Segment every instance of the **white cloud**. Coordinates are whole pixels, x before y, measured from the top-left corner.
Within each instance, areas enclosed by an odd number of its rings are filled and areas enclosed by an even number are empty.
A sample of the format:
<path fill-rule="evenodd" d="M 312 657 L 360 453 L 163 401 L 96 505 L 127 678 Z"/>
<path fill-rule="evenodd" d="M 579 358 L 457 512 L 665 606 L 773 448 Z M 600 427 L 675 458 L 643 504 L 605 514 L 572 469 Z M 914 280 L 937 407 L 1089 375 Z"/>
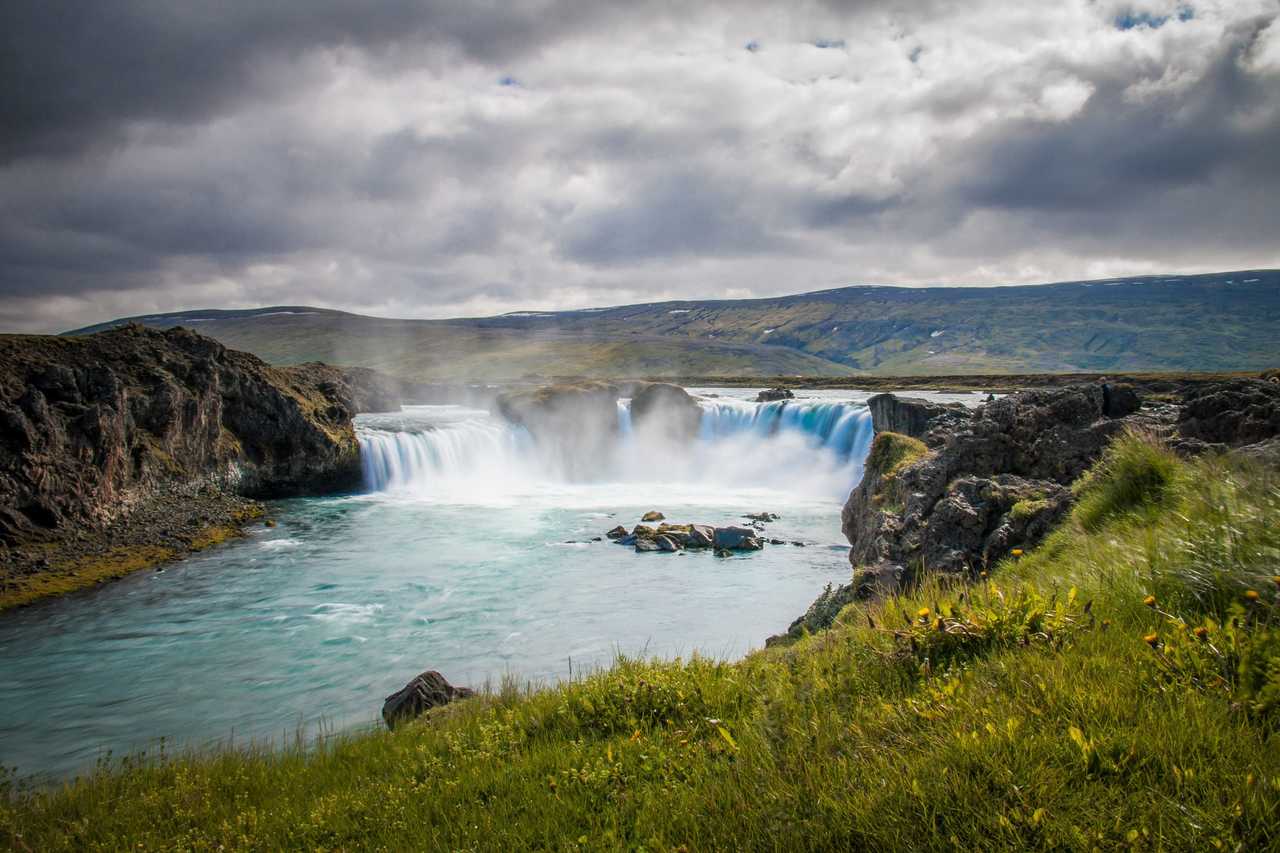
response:
<path fill-rule="evenodd" d="M 975 4 L 701 4 L 688 8 L 654 4 L 512 11 L 510 21 L 449 20 L 422 37 L 407 4 L 404 25 L 388 20 L 362 39 L 325 36 L 284 51 L 229 59 L 248 82 L 240 93 L 221 92 L 199 111 L 121 106 L 111 146 L 8 159 L 0 176 L 0 325 L 55 330 L 120 314 L 217 305 L 310 304 L 405 316 L 444 316 L 539 308 L 576 308 L 641 299 L 763 295 L 855 283 L 998 283 L 1277 264 L 1274 143 L 1280 135 L 1280 25 L 1264 26 L 1274 9 L 1262 0 L 1196 3 L 1190 17 L 1179 3 L 989 3 Z M 1144 14 L 1161 24 L 1118 27 L 1119 16 Z"/>

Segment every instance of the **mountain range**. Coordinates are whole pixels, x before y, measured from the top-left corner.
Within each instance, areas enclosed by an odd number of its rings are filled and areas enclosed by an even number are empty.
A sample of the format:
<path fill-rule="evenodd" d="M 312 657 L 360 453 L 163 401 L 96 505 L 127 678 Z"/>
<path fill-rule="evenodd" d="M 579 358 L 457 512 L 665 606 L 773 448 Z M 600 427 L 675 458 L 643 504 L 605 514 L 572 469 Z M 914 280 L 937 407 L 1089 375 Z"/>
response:
<path fill-rule="evenodd" d="M 1280 270 L 1252 270 L 1199 275 L 1174 275 L 997 287 L 895 287 L 864 285 L 762 299 L 672 301 L 570 311 L 522 311 L 492 317 L 439 320 L 387 319 L 301 305 L 242 310 L 205 309 L 125 318 L 66 333 L 83 334 L 131 322 L 161 328 L 185 325 L 279 365 L 316 361 L 371 367 L 410 380 L 486 381 L 558 376 L 611 377 L 937 375 L 1019 373 L 1260 370 L 1280 364 Z"/>

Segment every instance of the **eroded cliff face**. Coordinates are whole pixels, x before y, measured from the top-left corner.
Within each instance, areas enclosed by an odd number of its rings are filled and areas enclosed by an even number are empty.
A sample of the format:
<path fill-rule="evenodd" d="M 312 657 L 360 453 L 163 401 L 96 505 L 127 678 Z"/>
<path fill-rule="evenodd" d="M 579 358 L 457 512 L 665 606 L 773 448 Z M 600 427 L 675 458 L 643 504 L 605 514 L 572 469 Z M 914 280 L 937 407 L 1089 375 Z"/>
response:
<path fill-rule="evenodd" d="M 0 545 L 8 562 L 16 565 L 34 553 L 55 553 L 42 546 L 83 540 L 135 516 L 154 518 L 155 538 L 164 539 L 170 526 L 187 524 L 182 511 L 203 505 L 196 522 L 220 523 L 245 509 L 234 497 L 264 497 L 342 490 L 360 483 L 359 449 L 353 427 L 353 381 L 342 372 L 319 364 L 280 369 L 183 328 L 160 331 L 134 326 L 83 337 L 0 336 Z M 57 559 L 56 554 L 27 567 L 28 574 Z M 135 531 L 139 542 L 147 541 L 146 531 Z"/>
<path fill-rule="evenodd" d="M 1112 406 L 1113 391 L 1102 383 L 1054 390 L 1026 392 L 990 402 L 968 417 L 953 418 L 949 413 L 934 414 L 944 422 L 941 433 L 935 419 L 920 418 L 916 427 L 934 439 L 935 447 L 887 472 L 869 464 L 866 476 L 850 496 L 842 512 L 843 531 L 851 544 L 850 560 L 860 571 L 857 581 L 864 596 L 878 589 L 889 591 L 911 581 L 921 571 L 975 574 L 1016 547 L 1030 547 L 1048 532 L 1070 505 L 1069 485 L 1096 461 L 1107 444 L 1127 427 L 1167 431 L 1169 418 L 1135 413 L 1136 406 Z M 876 444 L 893 441 L 894 432 L 878 434 Z"/>
<path fill-rule="evenodd" d="M 973 577 L 1016 549 L 1037 545 L 1065 515 L 1073 500 L 1071 485 L 1098 460 L 1106 446 L 1126 429 L 1137 429 L 1162 438 L 1184 454 L 1233 448 L 1252 458 L 1280 460 L 1280 385 L 1259 378 L 1219 382 L 1191 382 L 1143 401 L 1144 389 L 1104 382 L 1019 393 L 989 402 L 970 413 L 886 394 L 872 399 L 877 433 L 861 483 L 852 491 L 842 511 L 842 529 L 850 544 L 853 583 L 827 590 L 789 630 L 790 636 L 828 626 L 842 607 L 853 601 L 892 593 L 916 581 L 924 572 Z"/>

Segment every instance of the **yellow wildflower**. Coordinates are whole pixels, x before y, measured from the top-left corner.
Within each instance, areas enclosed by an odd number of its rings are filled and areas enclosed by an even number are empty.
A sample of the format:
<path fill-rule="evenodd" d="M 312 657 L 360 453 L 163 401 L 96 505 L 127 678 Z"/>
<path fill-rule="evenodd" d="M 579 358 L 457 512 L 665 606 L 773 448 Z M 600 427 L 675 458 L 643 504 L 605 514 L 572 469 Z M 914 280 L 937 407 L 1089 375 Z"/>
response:
<path fill-rule="evenodd" d="M 1194 629 L 1193 633 L 1196 638 L 1204 641 L 1208 635 L 1208 628 L 1201 626 Z"/>
<path fill-rule="evenodd" d="M 1156 605 L 1156 599 L 1154 595 L 1149 595 L 1144 598 L 1143 603 L 1145 606 L 1154 608 Z"/>
<path fill-rule="evenodd" d="M 1257 601 L 1259 598 L 1259 593 L 1255 590 L 1249 589 L 1244 594 L 1245 598 L 1250 601 Z"/>
<path fill-rule="evenodd" d="M 1019 557 L 1023 555 L 1023 549 L 1019 548 L 1011 549 L 1011 554 L 1015 557 Z"/>
<path fill-rule="evenodd" d="M 923 607 L 918 610 L 917 615 L 920 619 L 927 619 L 932 611 L 927 607 Z"/>
<path fill-rule="evenodd" d="M 1159 637 L 1157 633 L 1152 633 L 1145 636 L 1143 639 L 1148 645 L 1154 648 L 1159 644 Z"/>

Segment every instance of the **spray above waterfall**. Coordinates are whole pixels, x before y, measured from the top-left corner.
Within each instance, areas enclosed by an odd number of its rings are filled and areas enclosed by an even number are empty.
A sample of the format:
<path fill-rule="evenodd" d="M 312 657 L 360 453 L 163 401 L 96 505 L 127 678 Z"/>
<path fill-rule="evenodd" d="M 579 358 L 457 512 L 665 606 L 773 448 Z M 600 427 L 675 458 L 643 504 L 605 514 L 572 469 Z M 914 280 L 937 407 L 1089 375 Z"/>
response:
<path fill-rule="evenodd" d="M 763 489 L 802 497 L 842 500 L 859 479 L 872 436 L 871 416 L 863 403 L 834 399 L 808 399 L 762 403 L 726 398 L 701 398 L 696 401 L 701 410 L 695 433 L 682 440 L 666 432 L 634 424 L 629 399 L 616 401 L 616 422 L 603 440 L 559 442 L 535 439 L 527 429 L 482 410 L 448 406 L 409 407 L 395 415 L 363 415 L 358 422 L 366 485 L 371 492 L 393 492 L 465 500 L 468 493 L 487 495 L 518 494 L 539 486 L 672 484 L 723 490 Z"/>

